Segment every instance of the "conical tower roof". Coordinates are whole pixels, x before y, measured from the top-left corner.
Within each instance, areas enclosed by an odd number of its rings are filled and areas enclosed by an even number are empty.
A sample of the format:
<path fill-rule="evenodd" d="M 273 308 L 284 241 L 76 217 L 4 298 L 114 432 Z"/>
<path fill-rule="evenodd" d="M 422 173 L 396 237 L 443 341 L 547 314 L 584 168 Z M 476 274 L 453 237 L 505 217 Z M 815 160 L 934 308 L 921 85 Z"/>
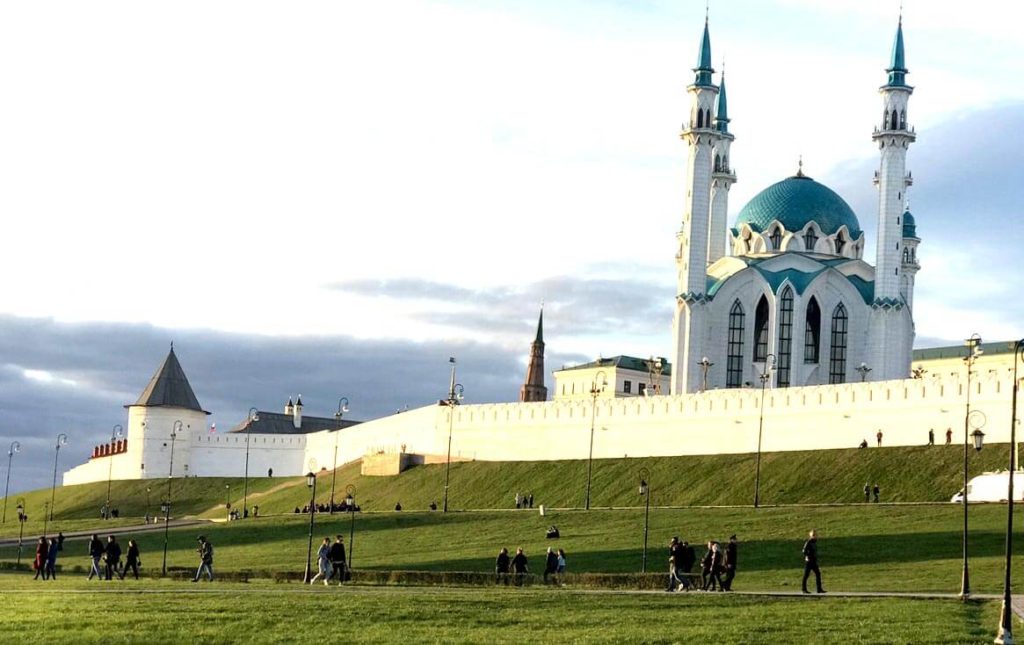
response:
<path fill-rule="evenodd" d="M 147 386 L 134 405 L 146 407 L 176 407 L 208 413 L 202 409 L 175 354 L 172 346 L 170 351 L 164 362 L 151 379 Z"/>

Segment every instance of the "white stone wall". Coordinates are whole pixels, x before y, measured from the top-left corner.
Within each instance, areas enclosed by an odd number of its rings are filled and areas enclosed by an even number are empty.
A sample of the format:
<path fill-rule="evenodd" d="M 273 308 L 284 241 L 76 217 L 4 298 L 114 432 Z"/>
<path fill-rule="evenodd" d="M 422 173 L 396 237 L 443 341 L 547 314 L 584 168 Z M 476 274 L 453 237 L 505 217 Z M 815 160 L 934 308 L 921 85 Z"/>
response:
<path fill-rule="evenodd" d="M 249 441 L 248 473 L 250 477 L 265 477 L 272 468 L 275 476 L 288 476 L 304 473 L 303 465 L 308 435 L 297 434 L 223 433 L 193 432 L 191 439 L 189 474 L 207 476 L 241 477 L 245 474 L 246 441 Z"/>

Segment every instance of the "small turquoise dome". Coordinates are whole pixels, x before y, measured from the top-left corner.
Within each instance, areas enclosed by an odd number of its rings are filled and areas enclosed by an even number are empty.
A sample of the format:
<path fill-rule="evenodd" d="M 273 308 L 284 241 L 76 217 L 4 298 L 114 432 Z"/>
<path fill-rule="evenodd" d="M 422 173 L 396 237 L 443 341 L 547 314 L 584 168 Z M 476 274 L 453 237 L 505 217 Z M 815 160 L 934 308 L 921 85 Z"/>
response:
<path fill-rule="evenodd" d="M 861 236 L 859 221 L 850 206 L 834 191 L 806 176 L 798 174 L 770 186 L 759 193 L 745 205 L 738 215 L 735 226 L 737 230 L 744 222 L 757 232 L 764 232 L 773 220 L 778 220 L 787 231 L 794 233 L 803 229 L 809 222 L 814 221 L 825 235 L 833 235 L 845 224 L 853 240 Z"/>
<path fill-rule="evenodd" d="M 902 214 L 903 221 L 902 226 L 903 238 L 917 238 L 916 231 L 916 221 L 908 209 Z"/>

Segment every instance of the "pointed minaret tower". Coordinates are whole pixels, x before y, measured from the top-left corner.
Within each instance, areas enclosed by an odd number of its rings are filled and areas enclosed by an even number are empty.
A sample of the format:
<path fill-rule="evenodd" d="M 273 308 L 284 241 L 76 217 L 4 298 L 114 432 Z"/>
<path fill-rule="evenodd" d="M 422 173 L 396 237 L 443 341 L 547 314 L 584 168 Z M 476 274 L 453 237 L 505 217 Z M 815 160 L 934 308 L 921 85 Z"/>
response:
<path fill-rule="evenodd" d="M 724 63 L 717 101 L 717 109 L 714 124 L 716 136 L 713 146 L 713 161 L 710 203 L 710 226 L 707 264 L 713 263 L 725 255 L 726 241 L 728 201 L 729 189 L 737 180 L 730 163 L 730 146 L 735 137 L 728 130 L 729 122 L 727 104 Z"/>
<path fill-rule="evenodd" d="M 914 89 L 906 83 L 906 68 L 901 15 L 892 50 L 887 83 L 880 88 L 883 104 L 881 127 L 876 127 L 872 137 L 880 148 L 880 166 L 874 178 L 879 191 L 879 207 L 874 290 L 870 332 L 872 336 L 869 348 L 874 380 L 907 378 L 909 371 L 914 332 L 909 300 L 902 291 L 904 265 L 903 261 L 904 235 L 902 222 L 907 189 L 913 181 L 906 169 L 906 156 L 910 145 L 917 137 L 908 124 L 908 101 Z"/>
<path fill-rule="evenodd" d="M 547 389 L 544 383 L 544 352 L 543 329 L 543 308 L 541 308 L 535 339 L 531 345 L 530 356 L 525 382 L 520 391 L 520 402 L 542 402 L 547 400 Z"/>
<path fill-rule="evenodd" d="M 711 190 L 713 166 L 713 147 L 722 139 L 712 118 L 719 90 L 712 82 L 711 51 L 708 21 L 706 16 L 694 81 L 687 89 L 690 96 L 690 115 L 680 134 L 688 149 L 686 188 L 682 225 L 677 235 L 677 301 L 673 327 L 674 349 L 671 391 L 675 393 L 694 391 L 698 382 L 697 362 L 703 354 L 706 332 L 706 291 L 711 205 Z"/>
<path fill-rule="evenodd" d="M 903 248 L 901 262 L 901 296 L 913 315 L 913 298 L 915 279 L 916 275 L 920 268 L 917 256 L 917 249 L 921 240 L 917 235 L 915 218 L 910 211 L 908 205 L 902 216 L 902 236 Z"/>

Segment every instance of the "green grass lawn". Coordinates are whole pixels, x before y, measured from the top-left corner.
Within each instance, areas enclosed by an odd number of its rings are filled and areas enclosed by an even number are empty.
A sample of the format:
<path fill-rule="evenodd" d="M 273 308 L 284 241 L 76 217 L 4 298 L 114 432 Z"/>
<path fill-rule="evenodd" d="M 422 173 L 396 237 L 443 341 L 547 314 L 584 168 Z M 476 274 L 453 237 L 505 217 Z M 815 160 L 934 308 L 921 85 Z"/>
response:
<path fill-rule="evenodd" d="M 787 591 L 799 588 L 802 563 L 800 549 L 808 528 L 821 531 L 820 551 L 825 587 L 837 591 L 958 591 L 961 567 L 961 507 L 858 505 L 842 507 L 652 509 L 649 539 L 649 571 L 660 572 L 666 569 L 666 544 L 673 534 L 696 543 L 712 538 L 724 541 L 734 531 L 741 540 L 737 589 Z M 537 571 L 545 548 L 553 544 L 543 537 L 547 525 L 558 524 L 563 536 L 556 544 L 567 551 L 570 572 L 628 573 L 640 571 L 644 509 L 555 511 L 543 518 L 535 511 L 496 511 L 455 513 L 403 512 L 356 514 L 354 564 L 356 569 L 451 571 L 491 571 L 498 548 L 523 546 Z M 194 567 L 195 536 L 203 531 L 216 547 L 216 569 L 302 572 L 306 556 L 308 517 L 287 515 L 170 531 L 169 566 Z M 971 566 L 973 591 L 995 593 L 1001 591 L 1005 517 L 1004 505 L 971 506 Z M 163 532 L 137 534 L 147 571 L 160 567 Z M 350 516 L 318 515 L 314 545 L 324 536 L 342 532 L 348 541 Z M 69 540 L 59 562 L 66 566 L 87 566 L 84 541 Z M 15 548 L 0 548 L 1 560 L 14 560 Z M 1017 557 L 1024 555 L 1024 540 L 1015 541 Z"/>
<path fill-rule="evenodd" d="M 999 603 L 936 600 L 813 598 L 770 598 L 728 595 L 592 593 L 562 589 L 311 588 L 296 584 L 200 585 L 166 582 L 101 583 L 67 582 L 53 584 L 12 581 L 3 575 L 3 633 L 23 643 L 62 642 L 89 643 L 133 642 L 156 643 L 309 643 L 335 639 L 359 642 L 458 642 L 479 643 L 512 642 L 561 643 L 565 642 L 652 643 L 688 642 L 717 643 L 991 643 L 998 620 Z"/>
<path fill-rule="evenodd" d="M 912 502 L 946 502 L 962 485 L 962 449 L 957 446 L 765 453 L 762 460 L 761 497 L 764 504 L 851 503 L 863 501 L 862 488 L 865 483 L 880 484 L 883 501 Z M 649 468 L 653 504 L 663 506 L 752 504 L 755 471 L 753 454 L 657 458 L 594 460 L 591 504 L 596 507 L 637 505 L 638 469 Z M 515 492 L 534 494 L 536 504 L 562 508 L 583 507 L 587 480 L 587 460 L 544 462 L 468 462 L 451 464 L 450 508 L 455 509 L 511 509 Z M 346 485 L 355 485 L 358 504 L 365 510 L 391 510 L 398 501 L 407 510 L 425 510 L 432 500 L 440 505 L 443 495 L 444 465 L 420 466 L 393 477 L 362 477 L 358 462 L 340 467 L 336 476 L 326 470 L 318 475 L 317 501 L 326 502 L 330 497 L 332 479 L 336 479 L 336 499 L 343 497 Z M 173 516 L 225 517 L 225 501 L 241 505 L 244 482 L 238 478 L 187 478 L 172 481 Z M 288 512 L 309 502 L 309 493 L 304 478 L 253 478 L 249 480 L 248 505 L 259 504 L 262 513 Z M 167 479 L 114 481 L 111 488 L 112 505 L 125 517 L 141 517 L 148 511 L 155 514 L 166 495 Z M 90 484 L 57 488 L 55 495 L 55 518 L 62 520 L 97 519 L 107 491 L 106 481 Z M 24 497 L 30 521 L 26 526 L 26 533 L 41 533 L 44 504 L 50 501 L 50 489 L 10 496 L 6 523 L 0 525 L 0 537 L 17 536 L 15 504 Z M 975 474 L 1006 467 L 1007 444 L 992 444 L 979 453 L 971 452 L 971 472 Z"/>

